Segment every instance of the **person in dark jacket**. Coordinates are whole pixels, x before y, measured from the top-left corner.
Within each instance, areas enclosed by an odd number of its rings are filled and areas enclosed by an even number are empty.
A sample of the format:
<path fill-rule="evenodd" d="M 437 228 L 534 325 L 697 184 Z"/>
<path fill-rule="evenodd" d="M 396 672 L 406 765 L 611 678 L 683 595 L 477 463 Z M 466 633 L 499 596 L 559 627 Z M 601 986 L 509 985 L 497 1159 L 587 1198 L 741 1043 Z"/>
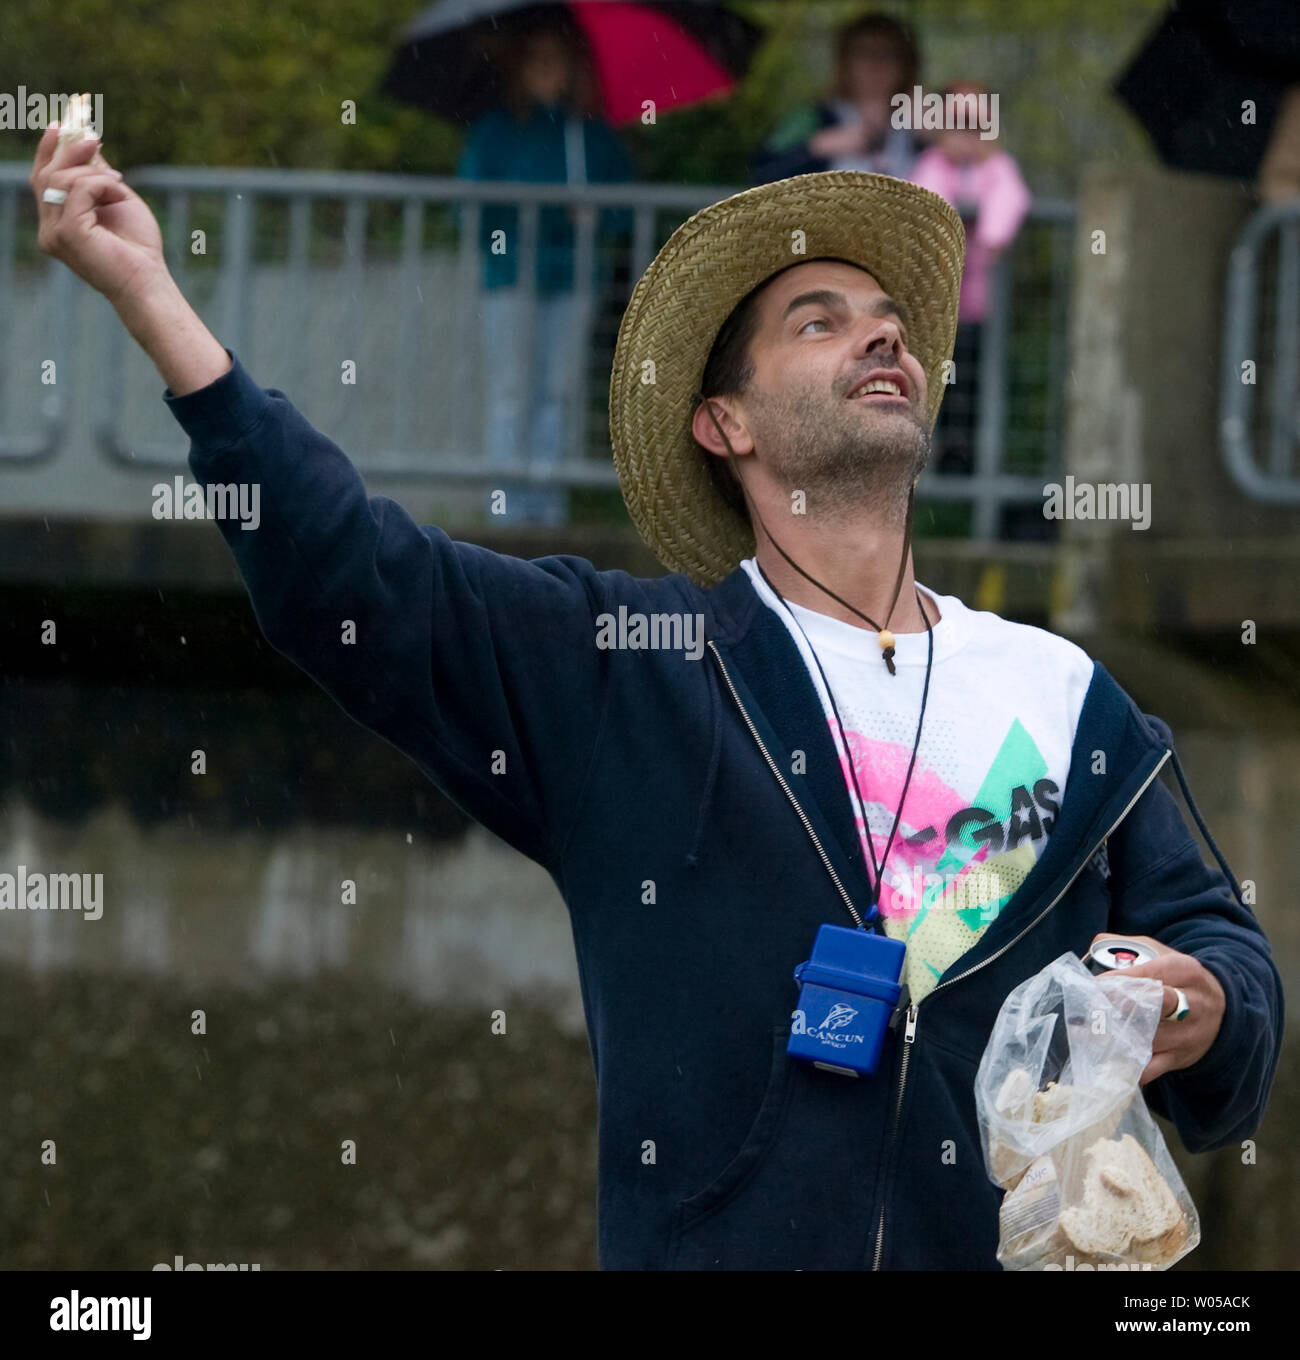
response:
<path fill-rule="evenodd" d="M 907 25 L 884 14 L 869 14 L 847 24 L 835 34 L 835 87 L 829 96 L 811 106 L 794 111 L 778 124 L 753 162 L 751 177 L 758 184 L 796 175 L 835 169 L 853 169 L 907 178 L 922 148 L 911 129 L 893 127 L 891 98 L 900 92 L 911 96 L 918 77 L 919 58 L 915 38 Z"/>
<path fill-rule="evenodd" d="M 747 190 L 695 215 L 675 232 L 639 282 L 621 325 L 610 391 L 612 445 L 629 513 L 670 574 L 639 578 L 563 554 L 527 561 L 454 540 L 366 490 L 353 464 L 276 389 L 262 388 L 191 310 L 169 276 L 150 209 L 84 146 L 58 149 L 48 132 L 32 169 L 43 247 L 107 295 L 168 384 L 162 398 L 191 441 L 190 466 L 201 485 L 259 484 L 261 526 L 219 519 L 265 635 L 356 719 L 403 751 L 460 807 L 550 873 L 570 912 L 598 1095 L 600 1264 L 619 1269 L 996 1269 L 1000 1192 L 985 1170 L 972 1086 L 1003 999 L 1047 964 L 1108 934 L 1145 939 L 1158 957 L 1131 972 L 1161 979 L 1164 1014 L 1143 1079 L 1146 1100 L 1196 1153 L 1251 1136 L 1263 1116 L 1283 1033 L 1283 992 L 1267 940 L 1192 800 L 1168 730 L 1075 645 L 919 585 L 910 554 L 911 495 L 928 451 L 956 325 L 963 243 L 961 219 L 938 195 L 891 177 L 838 171 Z M 793 975 L 826 925 L 902 962 L 900 994 L 869 1075 L 791 1056 L 801 1006 Z M 1170 768 L 1217 862 L 1208 866 L 1161 772 Z M 835 1044 L 846 1011 L 813 1025 Z"/>

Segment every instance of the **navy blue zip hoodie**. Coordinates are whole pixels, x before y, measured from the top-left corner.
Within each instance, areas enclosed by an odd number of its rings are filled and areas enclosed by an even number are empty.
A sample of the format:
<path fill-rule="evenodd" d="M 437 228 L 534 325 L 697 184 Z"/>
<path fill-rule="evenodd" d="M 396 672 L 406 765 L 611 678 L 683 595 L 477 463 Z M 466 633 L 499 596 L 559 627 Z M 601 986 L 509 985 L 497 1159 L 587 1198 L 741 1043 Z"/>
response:
<path fill-rule="evenodd" d="M 787 1059 L 785 1048 L 798 991 L 791 976 L 823 922 L 852 925 L 844 897 L 863 907 L 869 892 L 841 770 L 812 684 L 784 624 L 758 599 L 742 569 L 707 591 L 681 575 L 639 579 L 565 554 L 526 561 L 454 540 L 367 491 L 351 462 L 276 389 L 261 389 L 232 354 L 232 370 L 204 389 L 165 401 L 191 439 L 190 465 L 199 482 L 260 485 L 261 527 L 219 520 L 269 643 L 316 679 L 352 717 L 396 746 L 466 812 L 550 872 L 569 908 L 599 1097 L 599 1259 L 604 1268 L 994 1269 L 1001 1193 L 984 1172 L 973 1095 L 975 1072 L 999 1006 L 1014 986 L 1066 951 L 1082 954 L 1098 931 L 1149 935 L 1198 958 L 1223 983 L 1227 1009 L 1215 1043 L 1199 1062 L 1145 1087 L 1149 1107 L 1172 1120 L 1187 1149 L 1199 1153 L 1250 1136 L 1262 1118 L 1283 1035 L 1283 995 L 1268 943 L 1190 797 L 1165 724 L 1140 710 L 1098 662 L 1085 699 L 1058 821 L 1039 859 L 1009 904 L 918 1006 L 897 1017 L 875 1077 L 855 1080 Z M 598 615 L 701 614 L 708 646 L 699 660 L 671 650 L 598 649 Z M 1207 866 L 1160 772 L 1169 764 L 1222 871 Z M 806 752 L 806 774 L 791 774 L 793 750 Z M 356 644 L 343 642 L 343 621 L 355 621 Z"/>

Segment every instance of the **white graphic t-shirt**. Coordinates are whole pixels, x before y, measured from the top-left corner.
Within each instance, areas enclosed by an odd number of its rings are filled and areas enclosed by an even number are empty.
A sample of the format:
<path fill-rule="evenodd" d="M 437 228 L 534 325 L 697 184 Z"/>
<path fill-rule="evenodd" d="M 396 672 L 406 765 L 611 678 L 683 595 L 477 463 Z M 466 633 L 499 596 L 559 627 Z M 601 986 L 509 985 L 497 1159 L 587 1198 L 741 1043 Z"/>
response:
<path fill-rule="evenodd" d="M 968 608 L 955 596 L 938 596 L 917 583 L 924 599 L 936 602 L 941 619 L 934 627 L 934 659 L 920 745 L 902 813 L 883 874 L 879 903 L 885 933 L 908 943 L 904 974 L 914 1002 L 928 993 L 947 968 L 970 949 L 1028 875 L 1056 821 L 1069 772 L 1072 745 L 1094 663 L 1078 646 L 1049 632 Z M 750 559 L 742 563 L 762 600 L 783 619 L 798 647 L 822 702 L 865 850 L 867 834 L 879 865 L 897 812 L 916 736 L 927 663 L 927 633 L 895 634 L 895 676 L 888 673 L 875 632 L 776 598 Z M 849 747 L 846 754 L 810 643 L 829 683 Z M 849 773 L 850 758 L 865 805 L 865 818 Z"/>

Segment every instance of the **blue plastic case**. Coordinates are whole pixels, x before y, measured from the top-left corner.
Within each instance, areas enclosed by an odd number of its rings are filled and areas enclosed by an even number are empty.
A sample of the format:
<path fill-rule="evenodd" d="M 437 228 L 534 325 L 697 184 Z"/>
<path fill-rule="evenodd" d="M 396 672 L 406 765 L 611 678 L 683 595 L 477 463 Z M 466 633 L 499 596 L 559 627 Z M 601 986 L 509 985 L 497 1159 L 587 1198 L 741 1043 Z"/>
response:
<path fill-rule="evenodd" d="M 787 1051 L 792 1057 L 813 1062 L 816 1067 L 855 1076 L 875 1073 L 886 1030 L 900 995 L 900 977 L 906 950 L 906 943 L 864 930 L 824 924 L 819 928 L 811 958 L 794 969 L 794 977 L 801 987 L 798 1004 L 793 1016 Z"/>

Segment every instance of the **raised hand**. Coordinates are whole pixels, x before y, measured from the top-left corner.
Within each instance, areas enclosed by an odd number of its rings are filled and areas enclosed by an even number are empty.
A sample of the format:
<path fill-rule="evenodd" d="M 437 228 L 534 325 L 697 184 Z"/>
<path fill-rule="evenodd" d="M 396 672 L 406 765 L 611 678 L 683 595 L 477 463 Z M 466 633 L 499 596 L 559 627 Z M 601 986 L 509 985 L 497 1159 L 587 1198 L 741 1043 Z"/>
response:
<path fill-rule="evenodd" d="M 103 157 L 97 138 L 86 137 L 58 146 L 58 123 L 51 123 L 40 140 L 29 179 L 40 216 L 38 243 L 43 252 L 59 259 L 115 305 L 129 293 L 153 287 L 167 272 L 160 229 L 152 211 Z M 44 201 L 46 189 L 66 192 L 68 198 L 60 203 Z"/>

